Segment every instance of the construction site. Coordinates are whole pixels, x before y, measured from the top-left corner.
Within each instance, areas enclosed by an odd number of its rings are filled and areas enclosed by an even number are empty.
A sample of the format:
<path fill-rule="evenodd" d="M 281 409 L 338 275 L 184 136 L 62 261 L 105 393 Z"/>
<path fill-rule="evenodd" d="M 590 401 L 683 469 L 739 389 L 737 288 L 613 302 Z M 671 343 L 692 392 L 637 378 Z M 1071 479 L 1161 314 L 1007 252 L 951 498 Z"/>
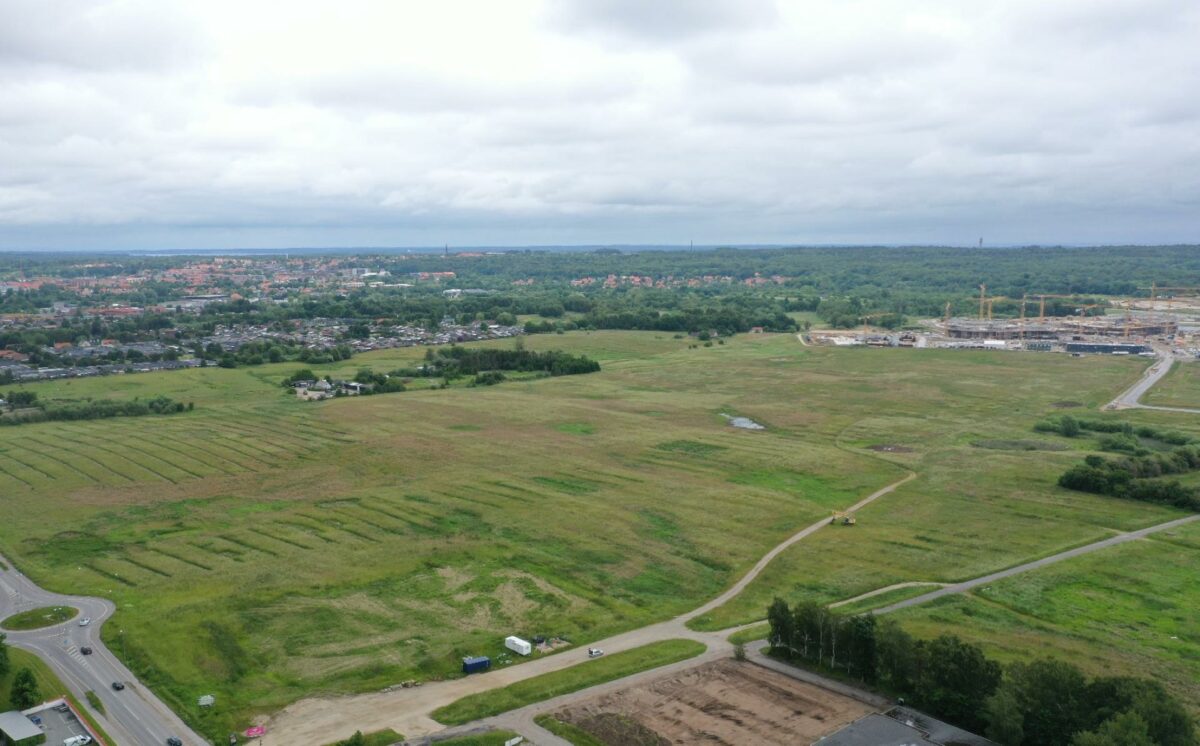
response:
<path fill-rule="evenodd" d="M 978 312 L 972 316 L 951 315 L 952 304 L 947 303 L 942 318 L 919 321 L 921 331 L 909 330 L 893 333 L 872 332 L 865 322 L 877 314 L 864 316 L 863 332 L 814 332 L 811 339 L 818 344 L 916 347 L 1010 349 L 1111 354 L 1153 354 L 1152 342 L 1190 349 L 1200 345 L 1200 288 L 1186 288 L 1150 286 L 1148 298 L 1099 300 L 1089 296 L 1048 294 L 1026 295 L 1015 298 L 988 295 L 986 285 L 979 285 Z M 995 312 L 1004 308 L 1004 315 Z"/>

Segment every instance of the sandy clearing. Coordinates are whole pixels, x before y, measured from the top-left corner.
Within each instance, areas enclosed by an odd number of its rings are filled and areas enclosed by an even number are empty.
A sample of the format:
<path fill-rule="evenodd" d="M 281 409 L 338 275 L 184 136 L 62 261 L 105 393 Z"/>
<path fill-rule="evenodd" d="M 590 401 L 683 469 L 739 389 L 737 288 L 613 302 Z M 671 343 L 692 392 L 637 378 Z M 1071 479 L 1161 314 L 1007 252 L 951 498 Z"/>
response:
<path fill-rule="evenodd" d="M 809 743 L 874 710 L 868 705 L 749 663 L 722 660 L 590 699 L 557 711 L 554 716 L 587 729 L 610 746 L 624 746 L 619 742 L 623 735 L 610 725 L 617 720 L 600 716 L 616 714 L 633 720 L 673 744 L 700 743 L 723 745 Z"/>

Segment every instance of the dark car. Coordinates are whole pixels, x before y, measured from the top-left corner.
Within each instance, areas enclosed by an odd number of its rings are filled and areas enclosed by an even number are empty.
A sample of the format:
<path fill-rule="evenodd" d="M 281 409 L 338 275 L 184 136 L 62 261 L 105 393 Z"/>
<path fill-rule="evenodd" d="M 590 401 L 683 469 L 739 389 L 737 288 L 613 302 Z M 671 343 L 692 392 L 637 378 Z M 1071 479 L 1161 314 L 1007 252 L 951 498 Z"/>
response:
<path fill-rule="evenodd" d="M 123 690 L 125 688 L 125 684 L 119 681 L 114 681 L 112 684 L 112 688 L 117 691 Z"/>
<path fill-rule="evenodd" d="M 80 647 L 80 653 L 83 655 L 91 655 L 93 652 L 93 648 L 86 646 Z"/>
<path fill-rule="evenodd" d="M 167 746 L 182 746 L 182 742 L 181 739 L 172 736 L 167 738 L 166 741 Z"/>

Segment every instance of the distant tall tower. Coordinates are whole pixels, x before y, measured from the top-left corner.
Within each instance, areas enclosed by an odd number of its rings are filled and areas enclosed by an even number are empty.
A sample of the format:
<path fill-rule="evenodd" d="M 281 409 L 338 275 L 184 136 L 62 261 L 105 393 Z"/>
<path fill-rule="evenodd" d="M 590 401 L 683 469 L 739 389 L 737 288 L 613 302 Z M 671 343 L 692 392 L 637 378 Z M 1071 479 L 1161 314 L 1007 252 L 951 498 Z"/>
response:
<path fill-rule="evenodd" d="M 979 239 L 979 248 L 982 248 L 983 240 L 983 239 L 981 236 Z"/>
<path fill-rule="evenodd" d="M 447 243 L 444 247 L 444 257 L 448 257 L 448 245 Z"/>

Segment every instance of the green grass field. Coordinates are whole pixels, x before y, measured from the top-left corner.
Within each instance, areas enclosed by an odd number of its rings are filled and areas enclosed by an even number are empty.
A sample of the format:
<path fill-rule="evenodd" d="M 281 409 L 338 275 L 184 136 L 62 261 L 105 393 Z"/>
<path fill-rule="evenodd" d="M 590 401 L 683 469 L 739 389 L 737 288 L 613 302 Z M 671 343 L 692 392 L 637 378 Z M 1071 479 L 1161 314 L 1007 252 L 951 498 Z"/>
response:
<path fill-rule="evenodd" d="M 772 595 L 835 601 L 898 582 L 970 577 L 1178 514 L 1163 509 L 1060 490 L 1053 480 L 1089 446 L 1083 439 L 1060 451 L 1007 450 L 973 445 L 983 440 L 1055 440 L 1029 430 L 1065 400 L 1095 408 L 1138 377 L 1145 360 L 960 351 L 805 348 L 791 335 L 745 335 L 705 349 L 666 333 L 599 332 L 530 336 L 527 347 L 589 354 L 605 367 L 597 374 L 309 403 L 297 401 L 277 384 L 299 364 L 121 376 L 33 384 L 40 398 L 167 396 L 197 405 L 194 412 L 168 416 L 0 428 L 0 547 L 20 568 L 49 589 L 111 597 L 120 607 L 104 638 L 146 682 L 203 732 L 219 737 L 302 696 L 375 690 L 408 678 L 455 676 L 462 655 L 499 653 L 504 635 L 564 635 L 579 644 L 681 613 L 712 598 L 792 532 L 915 470 L 920 477 L 860 513 L 857 527 L 825 529 L 784 553 L 746 593 L 700 622 L 713 629 L 760 618 Z M 317 371 L 349 376 L 366 364 L 381 372 L 420 360 L 423 348 L 376 352 Z M 749 416 L 769 428 L 755 433 L 730 427 L 722 412 Z M 215 693 L 218 706 L 200 714 L 195 697 Z M 1157 422 L 1162 413 L 1123 413 Z"/>
<path fill-rule="evenodd" d="M 697 656 L 706 651 L 706 645 L 692 640 L 677 639 L 658 642 L 582 662 L 569 668 L 544 674 L 503 687 L 467 696 L 431 713 L 435 719 L 447 725 L 457 725 L 488 717 L 637 673 Z"/>
<path fill-rule="evenodd" d="M 1176 363 L 1172 370 L 1143 396 L 1141 403 L 1149 405 L 1191 408 L 1200 408 L 1200 365 L 1193 363 Z"/>

